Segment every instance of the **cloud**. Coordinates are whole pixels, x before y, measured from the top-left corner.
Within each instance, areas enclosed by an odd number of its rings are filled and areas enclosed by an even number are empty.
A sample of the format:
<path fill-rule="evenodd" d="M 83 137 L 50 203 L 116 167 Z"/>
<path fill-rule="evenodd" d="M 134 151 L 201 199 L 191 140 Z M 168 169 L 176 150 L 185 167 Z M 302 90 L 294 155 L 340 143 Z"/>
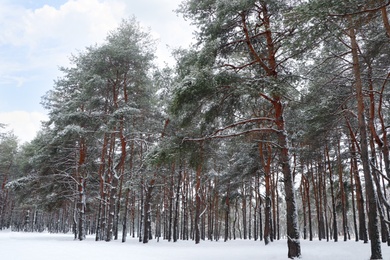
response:
<path fill-rule="evenodd" d="M 43 44 L 49 44 L 52 48 L 65 46 L 70 47 L 77 47 L 91 44 L 104 38 L 108 30 L 115 28 L 125 14 L 124 10 L 126 5 L 122 2 L 116 1 L 80 0 L 70 0 L 57 8 L 47 5 L 34 10 L 29 9 L 25 9 L 19 6 L 9 5 L 2 6 L 0 23 L 4 29 L 0 34 L 0 44 L 9 44 L 17 46 L 28 46 L 34 49 L 41 49 Z"/>
<path fill-rule="evenodd" d="M 122 18 L 126 18 L 125 7 L 125 2 L 109 0 L 102 1 L 94 0 L 70 0 L 57 8 L 47 5 L 34 9 L 26 9 L 19 5 L 0 3 L 0 49 L 0 54 L 2 58 L 0 62 L 0 84 L 10 87 L 17 86 L 22 87 L 32 79 L 32 75 L 26 76 L 26 73 L 40 74 L 41 78 L 50 76 L 52 81 L 58 77 L 58 66 L 69 66 L 69 58 L 71 54 L 82 50 L 86 47 L 94 44 L 103 42 L 108 32 L 116 28 L 120 22 Z M 41 95 L 52 86 L 39 86 Z M 37 73 L 31 71 L 40 71 Z"/>
<path fill-rule="evenodd" d="M 0 112 L 0 123 L 8 123 L 22 141 L 27 141 L 33 138 L 40 125 L 39 121 L 45 118 L 43 109 L 40 104 L 42 96 L 53 87 L 53 81 L 61 76 L 57 66 L 68 67 L 71 54 L 75 54 L 96 43 L 103 43 L 108 33 L 116 29 L 122 20 L 134 15 L 144 28 L 150 28 L 152 36 L 159 39 L 156 53 L 158 57 L 157 63 L 162 66 L 166 61 L 172 66 L 174 61 L 170 56 L 171 49 L 167 45 L 173 48 L 181 46 L 187 47 L 191 39 L 192 31 L 187 22 L 173 12 L 182 0 L 49 0 L 35 0 L 31 1 L 19 0 L 0 0 Z M 27 111 L 43 111 L 41 113 Z"/>
<path fill-rule="evenodd" d="M 190 22 L 184 20 L 181 14 L 177 14 L 173 11 L 179 8 L 179 4 L 183 1 L 179 0 L 144 0 L 142 1 L 130 1 L 135 3 L 128 5 L 129 13 L 134 14 L 143 25 L 150 28 L 154 37 L 158 38 L 158 48 L 156 52 L 158 59 L 157 61 L 159 65 L 163 65 L 166 61 L 169 65 L 173 65 L 174 61 L 171 55 L 172 50 L 179 47 L 188 47 L 192 41 L 193 32 L 195 28 L 190 26 Z"/>
<path fill-rule="evenodd" d="M 0 113 L 0 123 L 6 124 L 6 128 L 1 131 L 6 132 L 12 131 L 18 137 L 20 142 L 22 143 L 30 141 L 35 137 L 37 132 L 40 130 L 42 121 L 47 120 L 47 116 L 45 114 L 37 112 L 17 111 L 13 111 L 15 112 L 10 112 Z"/>

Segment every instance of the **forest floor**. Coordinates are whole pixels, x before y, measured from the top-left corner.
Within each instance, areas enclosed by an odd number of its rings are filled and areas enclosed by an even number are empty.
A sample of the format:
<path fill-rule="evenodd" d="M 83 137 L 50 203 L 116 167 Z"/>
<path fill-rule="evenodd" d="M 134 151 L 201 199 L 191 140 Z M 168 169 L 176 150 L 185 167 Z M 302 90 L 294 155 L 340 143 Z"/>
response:
<path fill-rule="evenodd" d="M 91 259 L 95 260 L 120 259 L 136 259 L 149 260 L 153 259 L 166 260 L 217 260 L 222 259 L 231 260 L 250 259 L 281 260 L 287 259 L 287 245 L 286 240 L 276 241 L 265 247 L 264 242 L 249 240 L 234 240 L 226 242 L 221 241 L 217 242 L 203 241 L 196 246 L 193 241 L 179 241 L 175 243 L 160 240 L 160 242 L 153 240 L 146 244 L 139 243 L 137 239 L 129 238 L 125 244 L 120 241 L 104 242 L 95 242 L 93 236 L 89 236 L 85 241 L 74 241 L 72 234 L 25 233 L 20 232 L 0 231 L 0 259 L 29 260 L 80 260 Z M 302 254 L 302 259 L 312 260 L 368 260 L 370 256 L 370 245 L 362 242 L 348 241 L 333 242 L 301 240 Z M 390 247 L 382 243 L 383 260 L 390 260 Z"/>

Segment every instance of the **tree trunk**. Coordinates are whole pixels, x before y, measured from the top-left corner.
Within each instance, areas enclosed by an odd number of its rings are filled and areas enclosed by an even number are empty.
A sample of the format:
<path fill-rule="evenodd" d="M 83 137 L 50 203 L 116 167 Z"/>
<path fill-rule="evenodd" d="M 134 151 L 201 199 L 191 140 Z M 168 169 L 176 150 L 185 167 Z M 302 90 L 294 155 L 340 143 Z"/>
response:
<path fill-rule="evenodd" d="M 169 198 L 168 197 L 169 205 L 169 210 L 168 223 L 168 227 L 167 238 L 169 242 L 171 241 L 172 237 L 172 232 L 173 216 L 173 212 L 174 194 L 174 178 L 175 166 L 173 163 L 172 166 L 170 178 L 170 187 L 168 192 Z"/>
<path fill-rule="evenodd" d="M 186 171 L 184 174 L 184 184 L 183 189 L 182 200 L 183 206 L 182 204 L 183 212 L 183 222 L 182 227 L 183 225 L 182 238 L 184 240 L 188 240 L 189 238 L 188 219 L 189 219 L 188 215 L 188 211 L 189 191 L 189 181 L 188 174 Z"/>
<path fill-rule="evenodd" d="M 252 202 L 253 198 L 252 185 L 251 181 L 249 181 L 249 206 L 248 223 L 248 237 L 250 241 L 252 238 L 252 205 L 253 207 Z"/>
<path fill-rule="evenodd" d="M 322 186 L 321 184 L 322 190 L 323 204 L 324 214 L 321 215 L 322 219 L 322 225 L 323 233 L 323 237 L 326 238 L 326 239 L 328 243 L 330 239 L 330 235 L 329 233 L 330 231 L 328 217 L 328 207 L 327 184 L 326 180 L 321 178 L 322 175 L 320 175 L 320 177 L 322 180 Z"/>
<path fill-rule="evenodd" d="M 264 170 L 265 186 L 265 207 L 264 211 L 265 216 L 264 229 L 264 239 L 265 245 L 268 245 L 270 241 L 273 241 L 273 237 L 271 209 L 272 202 L 271 197 L 271 170 L 272 154 L 271 145 L 259 142 L 258 144 L 259 154 L 262 166 Z"/>
<path fill-rule="evenodd" d="M 200 195 L 201 181 L 202 165 L 203 155 L 203 147 L 201 147 L 200 158 L 201 158 L 196 170 L 195 191 L 195 217 L 194 221 L 195 235 L 195 242 L 196 244 L 200 243 L 200 227 L 201 199 Z"/>
<path fill-rule="evenodd" d="M 337 219 L 336 210 L 335 199 L 334 190 L 333 171 L 332 166 L 329 155 L 329 150 L 327 144 L 326 147 L 326 156 L 328 163 L 329 177 L 331 193 L 332 203 L 333 224 L 333 236 L 334 242 L 337 242 L 338 240 L 338 236 Z"/>
<path fill-rule="evenodd" d="M 305 178 L 302 173 L 302 178 L 300 187 L 300 191 L 302 203 L 303 211 L 302 210 L 303 218 L 303 239 L 306 240 L 307 238 L 307 216 L 306 211 L 307 213 L 306 203 L 305 198 L 306 200 L 305 189 L 304 190 L 305 182 Z"/>
<path fill-rule="evenodd" d="M 308 212 L 309 230 L 309 241 L 313 241 L 313 234 L 312 225 L 311 210 L 310 193 L 309 194 L 310 188 L 310 182 L 307 180 L 305 183 L 305 187 L 307 199 L 308 208 Z"/>
<path fill-rule="evenodd" d="M 299 237 L 298 221 L 296 200 L 295 197 L 294 181 L 294 177 L 291 170 L 289 158 L 289 149 L 285 127 L 285 124 L 283 116 L 283 106 L 279 98 L 275 98 L 273 102 L 274 107 L 275 111 L 275 122 L 279 131 L 277 133 L 278 138 L 278 142 L 280 149 L 280 159 L 282 167 L 282 171 L 284 179 L 286 208 L 287 235 L 288 243 L 288 257 L 291 258 L 301 257 L 301 251 Z"/>
<path fill-rule="evenodd" d="M 321 227 L 321 222 L 322 208 L 319 206 L 321 205 L 320 200 L 322 190 L 322 186 L 316 181 L 318 178 L 315 178 L 314 172 L 313 165 L 314 164 L 310 163 L 309 178 L 311 178 L 312 182 L 314 196 L 315 202 L 316 213 L 317 219 L 318 239 L 321 241 L 323 238 L 323 233 Z"/>
<path fill-rule="evenodd" d="M 144 219 L 144 213 L 145 215 L 144 208 L 144 190 L 145 188 L 144 177 L 141 177 L 140 192 L 139 190 L 140 196 L 139 194 L 140 199 L 140 203 L 138 205 L 138 230 L 137 234 L 138 236 L 139 242 L 142 242 L 143 223 Z"/>
<path fill-rule="evenodd" d="M 258 182 L 257 190 L 259 205 L 258 207 L 259 211 L 258 216 L 259 214 L 259 238 L 261 242 L 263 239 L 263 225 L 262 208 L 262 199 L 260 195 L 260 175 L 258 172 L 257 179 L 257 184 Z"/>
<path fill-rule="evenodd" d="M 229 190 L 229 184 L 228 187 L 225 202 L 225 223 L 224 242 L 226 242 L 228 240 L 229 236 L 229 222 L 230 204 L 230 200 L 229 195 L 230 197 Z"/>
<path fill-rule="evenodd" d="M 359 240 L 359 233 L 357 223 L 356 215 L 356 211 L 354 185 L 354 176 L 353 178 L 354 172 L 353 164 L 353 160 L 351 157 L 350 168 L 350 174 L 351 192 L 351 198 L 352 206 L 353 220 L 355 237 L 355 241 L 358 242 Z"/>
<path fill-rule="evenodd" d="M 347 212 L 346 205 L 346 195 L 344 189 L 343 172 L 343 168 L 341 160 L 340 143 L 340 138 L 338 139 L 337 150 L 338 150 L 337 154 L 338 160 L 337 158 L 338 164 L 339 183 L 340 189 L 340 194 L 342 205 L 342 219 L 343 227 L 344 241 L 347 241 L 348 238 L 347 233 L 348 233 L 347 215 L 346 210 Z"/>
<path fill-rule="evenodd" d="M 242 187 L 242 216 L 243 234 L 243 239 L 246 240 L 247 238 L 247 208 L 246 191 L 246 187 L 245 182 L 243 182 Z"/>
<path fill-rule="evenodd" d="M 352 141 L 351 144 L 351 160 L 355 184 L 356 192 L 356 197 L 358 213 L 359 225 L 359 240 L 363 240 L 365 242 L 363 243 L 368 243 L 368 237 L 366 224 L 365 209 L 364 204 L 365 206 L 364 200 L 361 182 L 359 172 L 357 160 L 357 146 L 360 149 L 357 142 L 354 132 L 353 132 L 348 120 L 346 120 L 348 129 L 349 129 L 349 133 Z"/>
<path fill-rule="evenodd" d="M 385 6 L 381 8 L 382 22 L 383 20 L 384 28 L 385 26 L 387 36 L 390 38 L 390 25 L 387 12 L 387 6 Z"/>
<path fill-rule="evenodd" d="M 101 227 L 102 215 L 102 211 L 103 203 L 102 198 L 101 196 L 99 203 L 98 211 L 97 213 L 96 228 L 95 241 L 97 241 L 101 240 Z"/>
<path fill-rule="evenodd" d="M 182 178 L 182 165 L 181 163 L 179 167 L 180 167 L 178 175 L 176 193 L 176 198 L 175 213 L 173 227 L 173 241 L 176 243 L 179 237 L 179 214 L 180 198 L 180 194 Z"/>
<path fill-rule="evenodd" d="M 260 197 L 258 193 L 260 183 L 257 181 L 257 178 L 255 178 L 255 191 L 254 189 L 255 195 L 255 203 L 253 215 L 254 236 L 254 240 L 257 241 L 259 237 L 258 226 L 259 226 L 258 217 L 257 218 L 258 214 L 260 201 Z"/>
<path fill-rule="evenodd" d="M 142 242 L 145 244 L 146 243 L 148 243 L 150 235 L 151 227 L 151 203 L 152 193 L 154 186 L 155 182 L 155 178 L 154 178 L 152 179 L 151 179 L 147 188 L 146 191 L 144 202 L 144 211 L 143 230 L 143 238 Z"/>
<path fill-rule="evenodd" d="M 127 235 L 128 229 L 128 216 L 129 206 L 130 190 L 128 187 L 126 190 L 125 197 L 126 195 L 125 206 L 123 219 L 122 228 L 122 242 L 126 242 Z"/>
<path fill-rule="evenodd" d="M 86 193 L 85 188 L 86 184 L 85 180 L 82 176 L 79 180 L 78 187 L 78 214 L 78 238 L 81 242 L 81 240 L 85 240 L 86 236 L 85 231 L 85 215 L 86 197 Z"/>
<path fill-rule="evenodd" d="M 219 198 L 219 193 L 218 189 L 215 188 L 214 193 L 214 211 L 215 215 L 214 222 L 214 237 L 216 241 L 219 241 L 220 237 L 220 233 L 219 208 L 219 202 L 220 196 Z M 215 187 L 219 186 L 218 183 L 218 179 L 216 176 L 215 179 L 214 183 Z"/>
<path fill-rule="evenodd" d="M 116 211 L 117 188 L 119 181 L 119 176 L 115 173 L 114 173 L 111 178 L 110 193 L 108 209 L 108 215 L 107 228 L 105 241 L 109 242 L 110 241 L 112 240 L 114 231 L 115 209 Z"/>
<path fill-rule="evenodd" d="M 359 131 L 361 139 L 361 157 L 365 181 L 366 192 L 368 200 L 368 212 L 369 224 L 368 229 L 371 242 L 371 259 L 382 259 L 381 247 L 378 226 L 377 201 L 377 196 L 374 187 L 370 168 L 368 152 L 366 123 L 363 91 L 363 84 L 361 78 L 358 51 L 358 46 L 355 33 L 355 29 L 352 25 L 352 17 L 349 17 L 351 27 L 349 30 L 349 35 L 351 42 L 351 47 L 353 62 L 353 71 L 355 79 L 356 96 L 358 104 L 358 119 Z"/>
<path fill-rule="evenodd" d="M 274 229 L 274 233 L 275 231 L 277 232 L 276 237 L 277 240 L 280 240 L 280 207 L 279 192 L 277 183 L 279 178 L 279 174 L 277 171 L 276 176 L 276 188 L 275 186 L 276 192 L 276 227 Z"/>
<path fill-rule="evenodd" d="M 132 238 L 135 238 L 136 222 L 135 220 L 136 216 L 136 192 L 134 191 L 132 191 L 131 202 L 131 215 L 130 213 L 131 219 L 131 224 Z"/>

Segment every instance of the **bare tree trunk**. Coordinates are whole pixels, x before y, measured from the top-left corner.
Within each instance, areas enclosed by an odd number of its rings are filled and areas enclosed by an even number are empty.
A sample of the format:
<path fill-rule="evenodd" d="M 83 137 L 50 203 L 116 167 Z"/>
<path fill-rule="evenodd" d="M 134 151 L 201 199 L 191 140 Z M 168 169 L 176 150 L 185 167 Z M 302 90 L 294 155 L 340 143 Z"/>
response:
<path fill-rule="evenodd" d="M 314 164 L 310 163 L 310 167 L 309 174 L 310 174 L 309 179 L 310 177 L 312 181 L 313 191 L 314 195 L 316 212 L 317 219 L 318 239 L 321 241 L 323 239 L 323 235 L 321 227 L 321 219 L 322 209 L 320 206 L 320 199 L 322 188 L 323 187 L 318 184 L 317 178 L 315 178 L 314 173 L 313 165 Z"/>
<path fill-rule="evenodd" d="M 172 228 L 173 216 L 173 212 L 174 188 L 174 178 L 175 166 L 173 163 L 172 166 L 170 178 L 170 187 L 168 192 L 169 196 L 169 200 L 168 198 L 169 204 L 169 212 L 168 223 L 168 227 L 167 238 L 169 242 L 171 241 L 172 237 Z"/>
<path fill-rule="evenodd" d="M 359 148 L 354 132 L 353 132 L 348 120 L 346 119 L 347 124 L 352 142 L 351 143 L 351 160 L 355 184 L 356 192 L 356 197 L 358 213 L 359 225 L 359 240 L 363 240 L 365 242 L 363 243 L 368 243 L 368 236 L 367 232 L 365 212 L 364 205 L 364 200 L 361 182 L 359 172 L 357 160 L 357 148 Z"/>
<path fill-rule="evenodd" d="M 348 239 L 348 228 L 346 208 L 346 197 L 344 188 L 343 173 L 343 168 L 341 160 L 340 143 L 340 138 L 338 139 L 337 150 L 337 154 L 339 181 L 340 190 L 340 194 L 342 205 L 342 219 L 343 227 L 344 241 L 347 241 Z"/>
<path fill-rule="evenodd" d="M 246 191 L 246 186 L 244 181 L 242 184 L 242 216 L 243 234 L 243 239 L 246 240 L 247 238 L 247 208 Z"/>
<path fill-rule="evenodd" d="M 305 187 L 308 207 L 308 212 L 309 230 L 309 241 L 313 241 L 313 234 L 312 225 L 311 210 L 310 193 L 310 182 L 307 180 L 305 183 Z"/>
<path fill-rule="evenodd" d="M 79 192 L 78 199 L 78 238 L 81 242 L 81 240 L 85 240 L 86 236 L 85 231 L 85 209 L 86 201 L 85 188 L 86 184 L 85 180 L 82 176 L 79 180 L 78 187 L 78 194 Z"/>
<path fill-rule="evenodd" d="M 258 210 L 259 210 L 258 215 L 259 213 L 259 238 L 261 242 L 263 239 L 263 225 L 262 208 L 262 199 L 260 195 L 260 175 L 258 172 L 257 179 L 257 183 L 258 183 L 257 187 L 257 191 L 259 203 Z"/>
<path fill-rule="evenodd" d="M 196 173 L 195 188 L 195 204 L 196 202 L 195 209 L 195 218 L 194 222 L 195 234 L 195 242 L 197 245 L 200 241 L 200 223 L 201 199 L 200 195 L 201 181 L 202 166 L 202 162 L 199 162 L 199 164 L 197 167 Z M 200 157 L 201 159 L 199 160 L 203 160 L 203 147 L 201 147 Z"/>
<path fill-rule="evenodd" d="M 260 200 L 258 192 L 259 188 L 258 186 L 260 185 L 255 176 L 255 186 L 254 190 L 255 196 L 255 203 L 253 215 L 254 236 L 254 240 L 257 241 L 259 237 L 258 226 L 259 228 L 258 213 L 260 205 Z"/>
<path fill-rule="evenodd" d="M 248 237 L 250 241 L 252 238 L 252 205 L 253 207 L 252 202 L 253 198 L 252 185 L 251 180 L 250 178 L 249 185 L 249 206 L 248 223 Z"/>
<path fill-rule="evenodd" d="M 355 33 L 355 29 L 352 25 L 352 17 L 349 17 L 351 27 L 349 30 L 349 35 L 351 42 L 351 47 L 353 62 L 353 71 L 355 79 L 356 95 L 358 106 L 358 119 L 359 131 L 361 139 L 361 158 L 363 166 L 363 170 L 365 179 L 366 192 L 368 199 L 368 212 L 369 224 L 368 229 L 371 242 L 371 259 L 382 259 L 382 254 L 378 226 L 377 201 L 377 196 L 374 187 L 369 162 L 367 139 L 367 135 L 365 115 L 364 100 L 363 92 L 362 88 L 363 84 L 361 78 L 358 51 L 358 46 Z"/>
<path fill-rule="evenodd" d="M 140 202 L 138 206 L 139 210 L 138 211 L 138 236 L 139 242 L 142 242 L 143 223 L 144 219 L 144 213 L 145 215 L 144 208 L 144 190 L 145 188 L 144 177 L 141 177 L 140 191 L 139 194 L 140 192 L 139 198 L 140 196 Z"/>
<path fill-rule="evenodd" d="M 335 199 L 334 190 L 333 171 L 332 166 L 329 155 L 329 150 L 327 144 L 325 149 L 328 165 L 329 177 L 331 193 L 332 202 L 332 206 L 333 224 L 333 236 L 334 242 L 337 242 L 338 240 L 338 236 L 337 219 L 336 210 Z"/>
<path fill-rule="evenodd" d="M 277 186 L 277 181 L 279 178 L 279 174 L 277 171 L 276 176 L 276 195 L 276 226 L 274 230 L 276 230 L 277 234 L 276 239 L 279 240 L 280 240 L 280 203 L 279 191 Z"/>
<path fill-rule="evenodd" d="M 353 178 L 354 173 L 353 160 L 351 157 L 350 177 L 351 187 L 351 197 L 352 205 L 353 221 L 354 225 L 355 241 L 358 242 L 359 240 L 359 233 L 357 224 L 356 213 L 355 197 L 354 186 L 354 176 Z"/>
<path fill-rule="evenodd" d="M 136 192 L 134 191 L 130 193 L 132 193 L 131 200 L 131 223 L 132 237 L 135 238 L 136 223 L 135 219 L 136 215 Z"/>
<path fill-rule="evenodd" d="M 99 241 L 101 239 L 100 234 L 101 236 L 101 227 L 102 215 L 102 211 L 103 203 L 102 198 L 100 198 L 98 210 L 97 214 L 96 227 L 95 241 Z"/>
<path fill-rule="evenodd" d="M 112 176 L 111 180 L 110 193 L 108 209 L 108 215 L 107 228 L 105 241 L 109 242 L 110 241 L 112 240 L 114 231 L 114 222 L 115 216 L 116 204 L 117 188 L 119 180 L 119 175 L 118 177 L 115 171 Z"/>
<path fill-rule="evenodd" d="M 381 8 L 381 13 L 384 26 L 385 27 L 387 36 L 390 37 L 390 25 L 387 12 L 387 7 L 385 6 Z"/>
<path fill-rule="evenodd" d="M 122 228 L 122 242 L 126 242 L 128 227 L 128 216 L 129 206 L 130 190 L 128 187 L 126 190 L 125 197 L 126 195 L 125 206 L 123 219 Z"/>
<path fill-rule="evenodd" d="M 306 198 L 304 186 L 305 186 L 305 178 L 302 173 L 302 178 L 300 187 L 300 191 L 302 203 L 303 210 L 302 215 L 303 213 L 303 239 L 306 240 L 307 238 L 307 214 Z"/>
<path fill-rule="evenodd" d="M 273 235 L 271 209 L 272 202 L 271 197 L 271 166 L 272 154 L 271 145 L 268 144 L 258 143 L 259 154 L 262 166 L 264 170 L 265 186 L 265 207 L 264 211 L 265 211 L 264 234 L 264 239 L 265 245 L 268 245 L 270 241 L 273 241 Z"/>
<path fill-rule="evenodd" d="M 189 191 L 189 185 L 188 174 L 186 171 L 184 174 L 184 184 L 182 198 L 183 206 L 182 204 L 183 212 L 183 225 L 182 238 L 183 240 L 187 240 L 189 239 L 188 222 L 188 211 Z"/>
<path fill-rule="evenodd" d="M 143 237 L 142 242 L 145 243 L 143 244 L 148 243 L 150 234 L 151 224 L 151 216 L 150 212 L 151 208 L 151 204 L 152 192 L 154 187 L 155 181 L 155 177 L 152 177 L 154 178 L 150 180 L 147 188 L 146 191 L 144 203 L 144 208 L 143 233 Z"/>
<path fill-rule="evenodd" d="M 206 193 L 208 203 L 207 218 L 207 228 L 208 226 L 207 233 L 207 239 L 211 241 L 213 241 L 214 237 L 213 238 L 214 220 L 214 191 L 212 182 L 210 177 L 208 183 L 208 187 Z"/>
<path fill-rule="evenodd" d="M 329 242 L 330 238 L 330 232 L 328 216 L 328 201 L 327 190 L 327 186 L 326 177 L 322 178 L 322 174 L 320 174 L 321 183 L 322 205 L 322 206 L 324 210 L 324 214 L 321 214 L 322 222 L 322 229 L 323 237 L 326 238 L 327 242 Z M 322 167 L 321 165 L 320 169 Z"/>
<path fill-rule="evenodd" d="M 278 138 L 278 143 L 280 147 L 280 160 L 281 162 L 285 188 L 286 214 L 287 229 L 288 247 L 288 257 L 290 258 L 301 257 L 301 250 L 299 238 L 298 221 L 297 208 L 295 196 L 294 177 L 291 169 L 289 159 L 290 161 L 289 149 L 283 116 L 283 106 L 279 98 L 277 98 L 273 101 L 275 112 L 275 122 L 279 130 L 277 134 Z"/>
<path fill-rule="evenodd" d="M 182 179 L 182 164 L 180 163 L 178 176 L 177 183 L 176 194 L 176 198 L 175 213 L 173 227 L 173 241 L 176 243 L 179 237 L 179 214 L 180 198 L 180 194 Z"/>
<path fill-rule="evenodd" d="M 230 204 L 230 200 L 229 195 L 230 197 L 229 190 L 229 184 L 228 187 L 225 202 L 225 229 L 224 242 L 226 242 L 228 240 L 229 236 L 229 222 Z"/>
<path fill-rule="evenodd" d="M 220 237 L 220 233 L 219 208 L 219 200 L 220 198 L 218 189 L 215 189 L 214 194 L 214 219 L 214 237 L 216 241 L 219 241 Z M 218 185 L 218 179 L 216 176 L 214 182 L 215 187 L 219 186 Z"/>

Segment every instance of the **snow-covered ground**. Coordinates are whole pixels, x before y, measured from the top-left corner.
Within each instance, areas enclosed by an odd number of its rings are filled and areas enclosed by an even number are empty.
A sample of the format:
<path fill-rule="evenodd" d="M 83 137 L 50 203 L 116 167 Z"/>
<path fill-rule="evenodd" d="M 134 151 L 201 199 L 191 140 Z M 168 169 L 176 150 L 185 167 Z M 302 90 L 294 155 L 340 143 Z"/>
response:
<path fill-rule="evenodd" d="M 253 259 L 278 260 L 287 259 L 287 249 L 286 240 L 277 241 L 267 246 L 262 242 L 250 240 L 222 241 L 217 242 L 203 241 L 197 245 L 190 241 L 180 241 L 176 243 L 162 241 L 158 242 L 154 240 L 147 244 L 140 243 L 135 239 L 129 238 L 125 244 L 119 241 L 105 242 L 95 242 L 93 237 L 89 237 L 84 241 L 74 241 L 71 234 L 25 233 L 18 233 L 7 231 L 0 231 L 0 259 L 25 260 L 84 260 L 130 259 L 149 260 L 153 259 L 164 260 L 218 260 Z M 303 259 L 312 260 L 368 260 L 370 256 L 370 246 L 361 242 L 350 241 L 346 242 L 307 241 L 301 240 Z M 383 259 L 390 260 L 390 247 L 382 244 Z"/>

